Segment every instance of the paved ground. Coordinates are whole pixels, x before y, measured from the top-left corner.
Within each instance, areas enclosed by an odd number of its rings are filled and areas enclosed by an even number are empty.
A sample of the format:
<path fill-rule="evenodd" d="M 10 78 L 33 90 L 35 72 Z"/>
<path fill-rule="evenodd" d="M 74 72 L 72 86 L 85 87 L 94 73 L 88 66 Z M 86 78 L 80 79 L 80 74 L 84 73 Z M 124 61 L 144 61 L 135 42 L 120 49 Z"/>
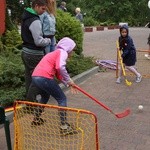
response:
<path fill-rule="evenodd" d="M 92 75 L 87 79 L 79 84 L 78 85 L 86 91 L 95 97 L 108 106 L 115 112 L 120 112 L 127 108 L 131 108 L 131 114 L 127 117 L 122 119 L 118 119 L 87 97 L 80 93 L 73 95 L 68 91 L 65 92 L 68 98 L 68 106 L 70 107 L 86 109 L 95 113 L 98 119 L 98 120 L 100 147 L 101 150 L 150 150 L 150 116 L 149 118 L 150 110 L 150 100 L 149 102 L 150 94 L 149 90 L 150 88 L 150 79 L 143 78 L 142 82 L 138 84 L 134 82 L 134 78 L 132 76 L 131 80 L 133 84 L 130 88 L 123 83 L 119 85 L 115 83 L 115 71 L 109 71 L 105 72 L 98 72 Z M 115 46 L 115 42 L 117 38 L 119 33 L 117 29 L 113 30 L 109 30 L 105 29 L 104 31 L 95 31 L 91 33 L 84 33 L 84 54 L 87 56 L 93 56 L 97 58 L 104 59 L 111 59 L 115 60 L 116 56 L 115 55 L 116 50 Z M 147 38 L 149 34 L 149 28 L 130 28 L 130 34 L 133 38 L 136 46 L 139 49 L 148 49 Z M 4 129 L 2 128 L 0 131 L 0 150 L 7 150 L 5 139 Z M 13 123 L 11 123 L 10 125 L 12 144 L 14 140 L 14 130 Z M 144 107 L 144 110 L 142 112 L 138 111 L 138 107 L 141 103 Z"/>

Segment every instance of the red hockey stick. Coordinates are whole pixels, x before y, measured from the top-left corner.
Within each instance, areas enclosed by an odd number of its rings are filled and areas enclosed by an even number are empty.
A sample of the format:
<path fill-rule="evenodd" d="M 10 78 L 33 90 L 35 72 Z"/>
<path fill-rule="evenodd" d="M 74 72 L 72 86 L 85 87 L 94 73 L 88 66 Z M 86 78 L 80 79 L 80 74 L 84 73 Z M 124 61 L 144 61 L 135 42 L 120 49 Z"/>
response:
<path fill-rule="evenodd" d="M 130 114 L 130 109 L 126 109 L 124 112 L 115 114 L 112 110 L 102 103 L 100 102 L 95 98 L 86 92 L 82 89 L 76 85 L 74 87 L 87 96 L 93 100 L 101 106 L 107 110 L 111 113 L 115 115 L 117 118 L 121 118 L 125 117 Z"/>

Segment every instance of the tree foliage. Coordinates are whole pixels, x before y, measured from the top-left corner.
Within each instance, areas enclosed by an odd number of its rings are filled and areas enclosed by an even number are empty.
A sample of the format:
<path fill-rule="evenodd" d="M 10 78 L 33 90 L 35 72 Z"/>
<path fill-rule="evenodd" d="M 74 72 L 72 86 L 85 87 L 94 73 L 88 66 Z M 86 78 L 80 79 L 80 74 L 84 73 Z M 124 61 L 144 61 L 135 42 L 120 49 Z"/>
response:
<path fill-rule="evenodd" d="M 82 13 L 86 13 L 87 14 L 85 18 L 92 17 L 97 21 L 100 22 L 113 22 L 118 24 L 120 22 L 128 22 L 132 27 L 133 25 L 136 26 L 145 25 L 150 19 L 150 10 L 147 5 L 148 1 L 146 0 L 137 1 L 133 0 L 92 0 L 82 0 L 78 1 L 74 0 L 69 0 L 71 1 L 67 1 L 68 10 L 73 14 L 76 7 L 80 7 L 82 11 Z"/>
<path fill-rule="evenodd" d="M 60 10 L 57 10 L 56 25 L 56 38 L 58 42 L 61 38 L 65 37 L 69 37 L 73 39 L 76 43 L 76 52 L 79 56 L 82 53 L 83 49 L 82 50 L 83 40 L 83 33 L 82 28 L 80 22 L 75 19 L 75 17 L 73 17 L 68 13 L 64 12 Z"/>
<path fill-rule="evenodd" d="M 0 38 L 0 91 L 0 105 L 5 106 L 12 105 L 13 101 L 17 99 L 24 99 L 25 91 L 24 85 L 25 81 L 24 76 L 24 67 L 23 63 L 21 59 L 21 46 L 22 42 L 21 37 L 18 31 L 19 30 L 10 30 L 12 31 L 7 30 L 4 35 Z M 67 36 L 71 38 L 76 42 L 77 46 L 74 56 L 69 62 L 67 66 L 69 73 L 74 76 L 81 72 L 85 71 L 94 65 L 92 61 L 92 58 L 85 58 L 85 57 L 81 55 L 82 51 L 83 33 L 80 23 L 73 17 L 68 13 L 58 10 L 57 15 L 57 27 L 56 25 L 57 31 L 56 36 L 57 40 L 59 40 L 63 37 Z"/>
<path fill-rule="evenodd" d="M 132 25 L 136 26 L 145 25 L 150 19 L 150 10 L 148 7 L 148 0 L 139 0 L 141 1 L 132 0 L 91 0 L 93 1 L 89 0 L 63 0 L 66 1 L 67 5 L 68 12 L 72 14 L 74 17 L 75 13 L 75 9 L 76 7 L 80 7 L 82 11 L 82 13 L 86 13 L 86 15 L 85 19 L 89 17 L 91 17 L 98 22 L 112 22 L 116 23 L 123 22 L 128 22 L 132 27 Z M 30 1 L 32 0 L 24 0 L 24 4 L 20 3 L 19 4 L 19 0 L 7 0 L 7 7 L 12 10 L 12 15 L 11 17 L 14 23 L 15 21 L 19 22 L 22 14 L 23 9 L 30 6 Z M 58 5 L 60 4 L 61 0 L 56 0 Z"/>
<path fill-rule="evenodd" d="M 6 0 L 7 6 L 7 11 L 8 9 L 12 12 L 11 13 L 10 17 L 14 24 L 15 23 L 20 23 L 21 22 L 21 18 L 24 8 L 30 6 L 30 1 L 32 0 L 22 0 L 25 2 L 23 3 L 22 4 L 20 0 Z"/>

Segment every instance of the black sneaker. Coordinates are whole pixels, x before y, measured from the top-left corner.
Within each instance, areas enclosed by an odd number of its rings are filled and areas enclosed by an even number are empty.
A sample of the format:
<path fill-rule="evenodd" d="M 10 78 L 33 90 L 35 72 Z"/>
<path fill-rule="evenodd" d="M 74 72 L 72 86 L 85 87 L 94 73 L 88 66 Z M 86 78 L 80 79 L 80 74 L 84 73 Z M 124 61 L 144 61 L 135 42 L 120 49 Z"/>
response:
<path fill-rule="evenodd" d="M 36 118 L 35 117 L 31 123 L 31 126 L 39 126 L 45 124 L 43 123 L 47 121 L 41 118 L 37 117 Z"/>
<path fill-rule="evenodd" d="M 69 135 L 78 134 L 77 130 L 72 128 L 68 123 L 65 124 L 60 126 L 60 133 L 63 135 Z"/>

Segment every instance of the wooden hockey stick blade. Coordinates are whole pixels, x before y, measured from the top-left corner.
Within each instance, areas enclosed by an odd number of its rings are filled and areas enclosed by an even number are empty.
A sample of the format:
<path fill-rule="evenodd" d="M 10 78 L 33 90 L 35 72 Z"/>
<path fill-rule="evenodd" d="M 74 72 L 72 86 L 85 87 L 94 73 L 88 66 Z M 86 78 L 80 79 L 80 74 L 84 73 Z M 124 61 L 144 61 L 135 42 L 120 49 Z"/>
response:
<path fill-rule="evenodd" d="M 124 112 L 115 114 L 116 117 L 119 118 L 123 118 L 129 115 L 130 113 L 130 109 L 126 109 Z"/>

